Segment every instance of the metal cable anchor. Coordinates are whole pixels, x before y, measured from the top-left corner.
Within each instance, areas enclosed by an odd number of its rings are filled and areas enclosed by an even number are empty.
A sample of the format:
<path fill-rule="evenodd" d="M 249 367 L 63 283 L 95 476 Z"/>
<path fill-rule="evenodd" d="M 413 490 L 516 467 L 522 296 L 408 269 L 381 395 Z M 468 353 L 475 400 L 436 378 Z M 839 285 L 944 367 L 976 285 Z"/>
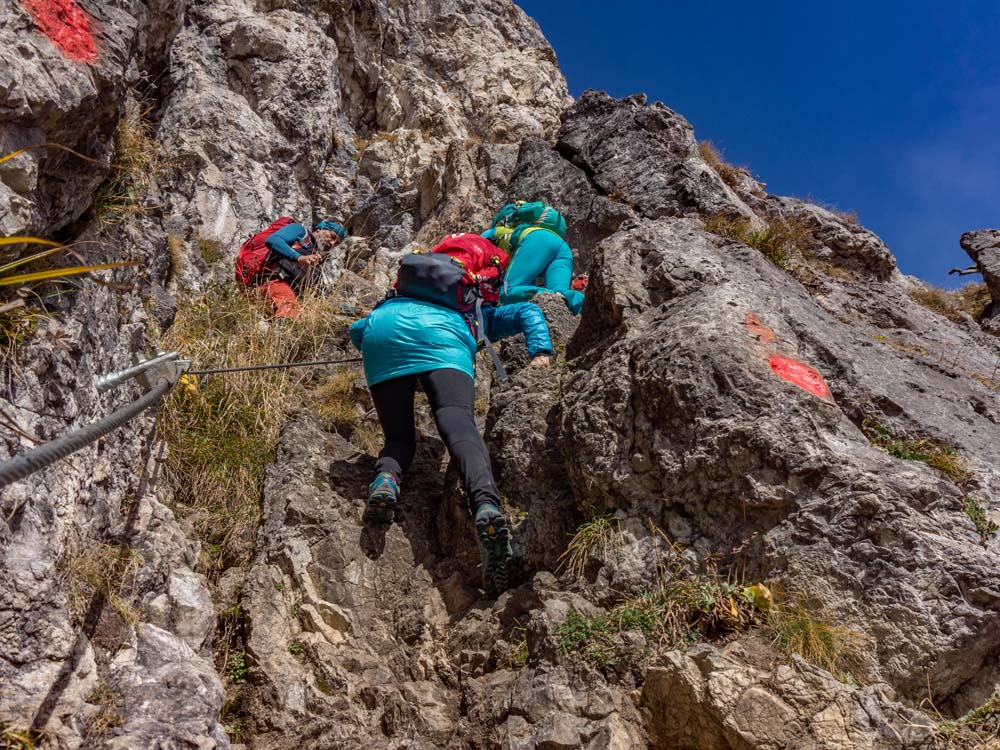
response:
<path fill-rule="evenodd" d="M 95 384 L 97 390 L 103 392 L 119 386 L 133 378 L 141 376 L 144 385 L 149 389 L 162 376 L 174 383 L 181 374 L 190 367 L 190 361 L 184 360 L 179 360 L 179 352 L 158 352 L 157 356 L 140 362 L 123 370 L 106 374 L 97 378 Z"/>

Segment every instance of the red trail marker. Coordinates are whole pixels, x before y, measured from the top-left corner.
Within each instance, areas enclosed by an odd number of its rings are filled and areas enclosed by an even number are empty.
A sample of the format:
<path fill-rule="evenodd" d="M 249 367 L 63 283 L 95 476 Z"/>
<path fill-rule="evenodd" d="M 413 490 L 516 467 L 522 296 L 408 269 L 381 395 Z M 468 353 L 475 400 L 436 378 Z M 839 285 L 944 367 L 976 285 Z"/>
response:
<path fill-rule="evenodd" d="M 79 7 L 75 0 L 21 0 L 22 5 L 31 15 L 35 24 L 68 58 L 79 62 L 94 63 L 98 56 L 96 43 L 92 35 L 93 22 L 89 15 Z"/>

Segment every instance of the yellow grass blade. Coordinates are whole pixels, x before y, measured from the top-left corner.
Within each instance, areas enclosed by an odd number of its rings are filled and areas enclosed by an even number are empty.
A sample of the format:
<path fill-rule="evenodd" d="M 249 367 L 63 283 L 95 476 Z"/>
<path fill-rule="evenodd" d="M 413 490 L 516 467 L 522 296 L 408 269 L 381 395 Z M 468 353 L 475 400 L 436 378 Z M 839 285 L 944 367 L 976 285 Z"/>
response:
<path fill-rule="evenodd" d="M 23 283 L 52 279 L 94 271 L 136 265 L 140 261 L 124 261 L 120 262 L 55 269 L 0 278 L 0 286 L 4 286 Z"/>
<path fill-rule="evenodd" d="M 97 164 L 98 161 L 90 157 L 88 157 L 74 150 L 59 144 L 46 143 L 33 146 L 22 148 L 1 157 L 0 158 L 0 164 L 1 164 L 26 152 L 37 149 L 46 148 L 55 148 L 67 152 L 93 164 Z"/>
<path fill-rule="evenodd" d="M 41 238 L 24 236 L 0 237 L 0 245 L 25 244 L 41 244 L 51 246 L 61 246 L 61 243 Z"/>
<path fill-rule="evenodd" d="M 19 266 L 40 258 L 53 254 L 65 248 L 61 245 L 60 245 L 58 246 L 12 262 L 2 266 L 0 266 L 0 275 Z"/>

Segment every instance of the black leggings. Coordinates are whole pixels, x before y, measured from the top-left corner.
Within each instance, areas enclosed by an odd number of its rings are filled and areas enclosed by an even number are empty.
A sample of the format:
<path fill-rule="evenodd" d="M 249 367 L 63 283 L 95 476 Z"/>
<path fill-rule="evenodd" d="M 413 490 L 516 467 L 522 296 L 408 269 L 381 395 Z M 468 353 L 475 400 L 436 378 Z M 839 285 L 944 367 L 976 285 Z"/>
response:
<path fill-rule="evenodd" d="M 465 373 L 452 369 L 438 369 L 396 378 L 376 384 L 370 388 L 373 400 L 385 438 L 385 446 L 380 453 L 376 465 L 377 472 L 390 472 L 400 478 L 412 461 L 416 446 L 414 415 L 414 396 L 417 380 L 421 383 L 430 403 L 438 430 L 460 474 L 472 509 L 476 509 L 485 501 L 499 506 L 499 496 L 493 476 L 489 454 L 474 421 L 474 381 Z"/>

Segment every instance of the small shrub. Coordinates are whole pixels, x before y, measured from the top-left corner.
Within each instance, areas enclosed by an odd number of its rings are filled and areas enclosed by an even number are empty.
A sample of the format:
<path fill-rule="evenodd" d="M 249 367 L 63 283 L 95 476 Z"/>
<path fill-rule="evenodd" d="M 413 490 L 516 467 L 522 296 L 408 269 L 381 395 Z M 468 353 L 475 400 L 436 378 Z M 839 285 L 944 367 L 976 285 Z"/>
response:
<path fill-rule="evenodd" d="M 226 672 L 230 680 L 235 684 L 241 684 L 245 682 L 249 673 L 249 669 L 246 651 L 234 651 L 229 654 L 228 660 L 226 666 Z"/>
<path fill-rule="evenodd" d="M 618 521 L 610 515 L 597 517 L 580 526 L 570 541 L 568 547 L 559 558 L 560 566 L 565 565 L 569 573 L 574 577 L 581 577 L 590 556 L 599 548 L 602 556 L 606 556 L 609 543 L 617 536 L 619 525 Z"/>
<path fill-rule="evenodd" d="M 735 190 L 741 189 L 744 178 L 749 175 L 745 168 L 737 167 L 725 162 L 718 149 L 709 141 L 701 141 L 698 145 L 699 154 L 716 172 L 726 185 Z"/>
<path fill-rule="evenodd" d="M 288 649 L 289 653 L 296 656 L 303 654 L 304 650 L 304 647 L 302 643 L 297 641 L 293 641 L 289 644 Z"/>
<path fill-rule="evenodd" d="M 961 322 L 963 313 L 970 315 L 976 320 L 980 320 L 991 300 L 987 286 L 982 283 L 970 283 L 957 290 L 947 290 L 924 284 L 922 288 L 908 291 L 909 296 L 922 306 L 945 317 L 954 322 Z"/>
<path fill-rule="evenodd" d="M 986 509 L 978 499 L 973 497 L 966 497 L 964 504 L 964 511 L 973 522 L 984 546 L 989 542 L 991 536 L 1000 530 L 999 526 L 987 517 Z"/>
<path fill-rule="evenodd" d="M 937 733 L 940 738 L 948 743 L 948 748 L 956 750 L 1000 750 L 1000 694 L 994 694 L 985 704 L 967 713 L 959 719 L 939 723 Z"/>
<path fill-rule="evenodd" d="M 848 679 L 856 682 L 855 674 L 862 663 L 861 654 L 863 640 L 860 634 L 848 628 L 832 624 L 815 610 L 801 603 L 774 607 L 768 614 L 767 625 L 774 645 L 787 656 L 797 654 L 807 661 L 832 673 L 842 680 Z"/>

